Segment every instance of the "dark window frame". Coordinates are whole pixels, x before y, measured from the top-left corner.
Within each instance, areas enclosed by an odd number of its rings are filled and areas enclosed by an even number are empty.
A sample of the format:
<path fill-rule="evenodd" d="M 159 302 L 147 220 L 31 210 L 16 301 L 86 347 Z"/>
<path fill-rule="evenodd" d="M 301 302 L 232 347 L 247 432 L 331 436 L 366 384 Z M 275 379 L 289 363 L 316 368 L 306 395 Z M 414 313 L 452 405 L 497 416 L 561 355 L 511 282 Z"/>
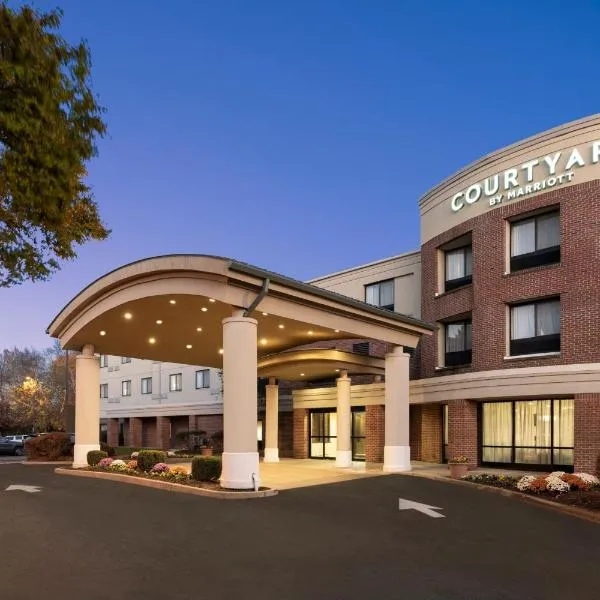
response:
<path fill-rule="evenodd" d="M 121 383 L 121 396 L 124 397 L 128 397 L 132 395 L 132 392 L 131 379 L 127 379 L 129 380 L 122 380 Z M 125 384 L 129 384 L 127 386 L 127 393 L 124 393 L 124 388 Z"/>
<path fill-rule="evenodd" d="M 183 387 L 183 382 L 182 373 L 180 372 L 181 373 L 170 374 L 169 377 L 169 392 L 178 392 L 182 391 Z M 175 377 L 175 381 L 179 383 L 179 387 L 175 388 L 172 387 L 171 383 L 173 380 Z"/>
<path fill-rule="evenodd" d="M 108 367 L 108 356 L 104 354 L 100 354 L 100 368 L 104 368 Z"/>
<path fill-rule="evenodd" d="M 107 399 L 108 397 L 108 383 L 101 383 L 100 386 L 100 398 L 103 399 Z M 105 394 L 103 394 L 103 391 L 105 391 Z"/>
<path fill-rule="evenodd" d="M 444 322 L 444 366 L 452 367 L 457 366 L 464 366 L 472 363 L 472 317 L 459 320 Z M 463 338 L 465 349 L 466 350 L 449 352 L 447 349 L 448 344 L 447 327 L 450 325 L 457 325 L 461 323 L 464 326 L 463 331 Z M 467 344 L 466 342 L 468 337 L 471 339 L 471 348 L 466 348 Z M 467 325 L 470 325 L 471 335 L 467 336 Z"/>
<path fill-rule="evenodd" d="M 129 357 L 121 357 L 121 364 L 131 363 L 131 360 L 133 360 Z"/>
<path fill-rule="evenodd" d="M 144 377 L 142 378 L 141 379 L 141 384 L 140 388 L 143 395 L 152 394 L 152 388 L 153 386 L 152 377 Z M 146 390 L 148 391 L 144 391 L 144 383 L 145 381 L 149 381 L 149 389 Z"/>
<path fill-rule="evenodd" d="M 383 280 L 367 284 L 364 285 L 365 292 L 364 295 L 365 301 L 367 304 L 367 289 L 375 286 L 379 286 L 382 284 L 392 283 L 393 301 L 392 305 L 370 304 L 371 305 L 386 310 L 394 311 L 395 307 L 395 278 Z"/>
<path fill-rule="evenodd" d="M 561 349 L 561 339 L 560 324 L 561 310 L 560 297 L 554 297 L 545 299 L 523 302 L 509 305 L 509 344 L 510 356 L 525 356 L 535 354 L 560 353 Z M 537 335 L 527 338 L 512 339 L 512 330 L 513 308 L 520 306 L 534 305 L 534 324 L 537 330 L 537 310 L 539 305 L 555 302 L 558 301 L 559 319 L 559 332 L 553 334 Z"/>
<path fill-rule="evenodd" d="M 538 238 L 539 218 L 551 215 L 556 215 L 559 220 L 559 239 L 560 237 L 560 210 L 555 209 L 546 212 L 510 221 L 510 235 L 509 239 L 510 247 L 510 272 L 516 272 L 530 268 L 541 266 L 559 264 L 561 259 L 561 252 L 560 239 L 558 245 L 540 249 L 537 248 L 538 242 Z M 535 250 L 528 253 L 513 255 L 513 251 L 512 230 L 515 225 L 526 223 L 530 221 L 534 221 L 534 244 Z"/>
<path fill-rule="evenodd" d="M 206 389 L 210 388 L 210 369 L 200 369 L 195 372 L 195 389 Z M 202 372 L 202 385 L 198 386 L 198 375 Z M 205 377 L 209 381 L 205 382 Z"/>
<path fill-rule="evenodd" d="M 473 258 L 472 243 L 471 243 L 444 251 L 444 291 L 447 292 L 468 285 L 472 284 L 472 262 Z M 471 273 L 465 275 L 459 278 L 451 279 L 447 279 L 447 262 L 446 258 L 448 253 L 455 252 L 459 250 L 463 250 L 463 270 L 466 274 L 467 268 L 467 252 L 464 252 L 467 248 L 471 250 Z"/>

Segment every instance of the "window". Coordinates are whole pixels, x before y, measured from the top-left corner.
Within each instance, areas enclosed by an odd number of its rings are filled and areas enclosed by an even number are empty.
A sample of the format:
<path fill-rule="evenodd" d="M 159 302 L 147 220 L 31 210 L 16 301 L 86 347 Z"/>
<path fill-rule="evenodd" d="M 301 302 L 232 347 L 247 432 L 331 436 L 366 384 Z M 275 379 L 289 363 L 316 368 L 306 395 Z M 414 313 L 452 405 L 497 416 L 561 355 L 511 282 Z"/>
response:
<path fill-rule="evenodd" d="M 101 354 L 100 357 L 100 367 L 107 367 L 108 365 L 108 359 L 107 355 Z"/>
<path fill-rule="evenodd" d="M 131 396 L 131 380 L 123 380 L 122 383 L 122 396 Z"/>
<path fill-rule="evenodd" d="M 196 371 L 196 389 L 206 388 L 210 388 L 210 369 L 204 369 Z"/>
<path fill-rule="evenodd" d="M 472 283 L 472 246 L 468 245 L 463 247 L 451 250 L 445 251 L 445 291 L 449 291 L 468 284 Z"/>
<path fill-rule="evenodd" d="M 559 212 L 555 211 L 511 223 L 510 256 L 510 266 L 512 272 L 532 267 L 560 262 L 560 225 Z"/>
<path fill-rule="evenodd" d="M 353 344 L 353 353 L 365 355 L 369 355 L 370 351 L 370 343 L 368 342 L 359 342 Z"/>
<path fill-rule="evenodd" d="M 389 280 L 365 286 L 365 297 L 367 303 L 388 310 L 394 310 L 394 280 Z"/>
<path fill-rule="evenodd" d="M 152 379 L 151 377 L 141 378 L 141 393 L 144 394 L 151 394 L 152 392 Z"/>
<path fill-rule="evenodd" d="M 502 465 L 510 464 L 523 466 L 532 465 L 549 465 L 553 467 L 570 468 L 573 464 L 574 428 L 574 401 L 570 399 L 538 400 L 492 402 L 482 403 L 482 442 L 481 455 L 483 463 Z"/>
<path fill-rule="evenodd" d="M 470 364 L 472 359 L 472 345 L 471 338 L 472 324 L 470 319 L 466 320 L 449 323 L 445 324 L 445 366 L 454 366 Z"/>
<path fill-rule="evenodd" d="M 131 358 L 127 357 L 121 357 L 121 363 L 123 364 L 127 363 L 131 363 Z"/>
<path fill-rule="evenodd" d="M 560 352 L 560 299 L 552 299 L 532 303 L 516 305 L 510 308 L 510 354 L 514 356 L 541 353 Z"/>
<path fill-rule="evenodd" d="M 108 398 L 108 383 L 102 383 L 104 384 L 100 384 L 100 398 Z"/>
<path fill-rule="evenodd" d="M 169 377 L 169 391 L 182 391 L 182 373 L 177 374 L 171 374 Z"/>

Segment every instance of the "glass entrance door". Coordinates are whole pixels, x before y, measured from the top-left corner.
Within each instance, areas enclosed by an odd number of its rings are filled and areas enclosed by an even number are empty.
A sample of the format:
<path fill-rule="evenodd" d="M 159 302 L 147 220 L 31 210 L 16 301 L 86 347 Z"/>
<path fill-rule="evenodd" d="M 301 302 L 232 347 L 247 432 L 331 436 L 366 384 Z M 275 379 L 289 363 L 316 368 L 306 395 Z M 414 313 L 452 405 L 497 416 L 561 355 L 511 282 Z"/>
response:
<path fill-rule="evenodd" d="M 365 452 L 366 415 L 364 407 L 358 407 L 352 409 L 352 460 L 359 461 L 364 461 L 366 457 Z"/>
<path fill-rule="evenodd" d="M 321 458 L 332 459 L 336 457 L 337 439 L 337 415 L 335 410 L 328 409 L 310 410 L 309 445 L 309 454 L 310 458 Z"/>

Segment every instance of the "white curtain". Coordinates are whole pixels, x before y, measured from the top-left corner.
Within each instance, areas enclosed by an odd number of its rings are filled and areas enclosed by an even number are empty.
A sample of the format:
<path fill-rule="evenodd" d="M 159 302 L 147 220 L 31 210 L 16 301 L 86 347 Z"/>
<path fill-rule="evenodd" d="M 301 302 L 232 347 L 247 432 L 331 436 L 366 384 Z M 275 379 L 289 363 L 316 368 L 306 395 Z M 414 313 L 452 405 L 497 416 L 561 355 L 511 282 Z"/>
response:
<path fill-rule="evenodd" d="M 535 220 L 529 220 L 512 224 L 511 229 L 511 256 L 516 256 L 529 253 L 535 251 Z"/>
<path fill-rule="evenodd" d="M 574 447 L 574 402 L 572 399 L 554 400 L 554 445 L 561 447 Z"/>
<path fill-rule="evenodd" d="M 446 352 L 456 352 L 465 350 L 465 346 L 464 323 L 451 323 L 446 325 Z"/>
<path fill-rule="evenodd" d="M 496 403 L 483 403 L 483 455 L 482 457 L 485 462 L 511 462 L 512 432 L 512 420 L 513 418 L 511 402 L 500 402 Z"/>
<path fill-rule="evenodd" d="M 446 267 L 446 280 L 448 281 L 461 278 L 465 276 L 465 272 L 464 265 L 465 267 L 464 250 L 460 248 L 459 250 L 449 251 L 445 253 Z"/>
<path fill-rule="evenodd" d="M 560 221 L 558 213 L 551 213 L 553 214 L 539 216 L 537 220 L 537 248 L 538 250 L 552 247 L 560 245 Z"/>
<path fill-rule="evenodd" d="M 515 446 L 530 446 L 530 448 L 515 448 L 515 459 L 516 463 L 546 464 L 551 462 L 550 450 L 551 442 L 551 425 L 550 418 L 551 400 L 542 400 L 538 401 L 520 401 L 515 403 Z"/>
<path fill-rule="evenodd" d="M 537 305 L 536 335 L 546 335 L 555 334 L 560 332 L 560 303 L 557 299 L 556 301 L 541 303 Z"/>
<path fill-rule="evenodd" d="M 377 306 L 379 305 L 379 285 L 371 285 L 366 287 L 366 303 Z"/>
<path fill-rule="evenodd" d="M 394 306 L 394 281 L 387 281 L 379 284 L 379 306 Z"/>
<path fill-rule="evenodd" d="M 535 317 L 535 306 L 531 304 L 511 307 L 511 340 L 530 338 L 536 336 Z"/>

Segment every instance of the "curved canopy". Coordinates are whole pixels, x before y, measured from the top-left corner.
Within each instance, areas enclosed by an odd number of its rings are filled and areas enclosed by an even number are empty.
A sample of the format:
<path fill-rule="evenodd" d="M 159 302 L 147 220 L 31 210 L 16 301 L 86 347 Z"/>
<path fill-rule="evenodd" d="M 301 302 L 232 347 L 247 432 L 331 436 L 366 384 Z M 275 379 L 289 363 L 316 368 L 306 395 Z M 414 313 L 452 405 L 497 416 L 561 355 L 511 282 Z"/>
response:
<path fill-rule="evenodd" d="M 419 320 L 392 312 L 268 271 L 226 258 L 203 255 L 171 255 L 145 259 L 121 267 L 96 280 L 84 289 L 65 306 L 48 327 L 47 333 L 59 339 L 64 348 L 78 350 L 90 343 L 98 353 L 220 368 L 222 364 L 222 320 L 240 309 L 258 321 L 258 359 L 305 344 L 325 340 L 357 338 L 381 340 L 398 345 L 414 347 L 422 334 L 429 334 L 435 327 Z"/>

